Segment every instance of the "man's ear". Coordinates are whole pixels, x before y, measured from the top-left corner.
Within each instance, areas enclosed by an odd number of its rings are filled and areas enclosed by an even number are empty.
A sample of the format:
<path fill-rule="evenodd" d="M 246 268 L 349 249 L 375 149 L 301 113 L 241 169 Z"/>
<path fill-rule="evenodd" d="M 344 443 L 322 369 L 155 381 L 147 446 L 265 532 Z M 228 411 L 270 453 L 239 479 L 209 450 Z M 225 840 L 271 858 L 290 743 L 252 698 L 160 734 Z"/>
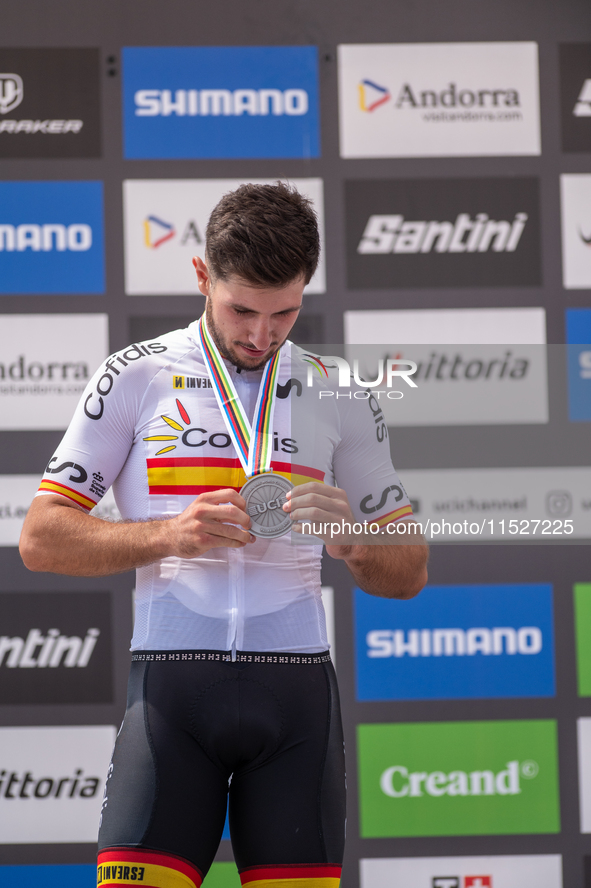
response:
<path fill-rule="evenodd" d="M 199 256 L 195 256 L 192 260 L 196 273 L 198 281 L 198 286 L 201 293 L 206 297 L 210 294 L 212 286 L 211 276 L 205 263 Z"/>

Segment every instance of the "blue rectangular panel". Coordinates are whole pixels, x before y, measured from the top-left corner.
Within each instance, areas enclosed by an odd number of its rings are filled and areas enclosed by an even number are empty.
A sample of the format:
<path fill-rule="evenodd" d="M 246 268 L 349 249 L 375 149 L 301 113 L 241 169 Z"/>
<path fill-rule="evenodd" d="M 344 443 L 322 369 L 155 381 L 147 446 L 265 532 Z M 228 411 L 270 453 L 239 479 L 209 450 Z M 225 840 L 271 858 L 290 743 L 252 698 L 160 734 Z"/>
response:
<path fill-rule="evenodd" d="M 125 47 L 123 51 L 124 156 L 129 159 L 218 158 L 309 158 L 319 156 L 319 129 L 317 48 L 310 46 L 277 46 L 273 47 Z"/>
<path fill-rule="evenodd" d="M 441 699 L 554 696 L 555 691 L 552 588 L 550 584 L 428 586 L 415 599 L 404 601 L 375 598 L 355 589 L 357 687 L 359 700 L 380 700 Z"/>
<path fill-rule="evenodd" d="M 95 864 L 73 864 L 71 865 L 8 865 L 0 866 L 0 887 L 5 888 L 58 888 L 96 888 L 97 869 Z"/>
<path fill-rule="evenodd" d="M 96 181 L 31 181 L 9 182 L 0 182 L 0 294 L 103 294 L 104 285 L 103 185 Z"/>
<path fill-rule="evenodd" d="M 591 421 L 591 308 L 566 309 L 566 331 L 569 397 L 569 421 Z"/>

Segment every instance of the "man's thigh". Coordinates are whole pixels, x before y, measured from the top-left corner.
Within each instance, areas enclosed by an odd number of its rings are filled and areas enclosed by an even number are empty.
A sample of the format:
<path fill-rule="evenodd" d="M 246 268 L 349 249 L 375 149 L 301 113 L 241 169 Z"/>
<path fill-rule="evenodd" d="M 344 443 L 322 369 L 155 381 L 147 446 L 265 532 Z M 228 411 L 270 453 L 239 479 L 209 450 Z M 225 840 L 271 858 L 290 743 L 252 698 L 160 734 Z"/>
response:
<path fill-rule="evenodd" d="M 230 788 L 230 823 L 234 855 L 240 872 L 253 867 L 293 864 L 328 864 L 341 865 L 344 851 L 345 827 L 345 763 L 338 691 L 332 662 L 311 666 L 275 666 L 268 674 L 268 683 L 281 702 L 283 724 L 277 749 L 267 760 L 235 769 Z M 266 666 L 258 668 L 258 674 L 264 682 Z"/>

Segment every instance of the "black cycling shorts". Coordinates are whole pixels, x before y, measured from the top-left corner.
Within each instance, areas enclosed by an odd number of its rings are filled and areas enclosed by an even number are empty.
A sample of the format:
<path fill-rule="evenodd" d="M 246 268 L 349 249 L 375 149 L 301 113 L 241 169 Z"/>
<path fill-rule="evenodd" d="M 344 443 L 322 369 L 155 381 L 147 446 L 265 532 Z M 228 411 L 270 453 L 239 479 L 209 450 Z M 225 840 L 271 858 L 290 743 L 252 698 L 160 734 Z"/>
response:
<path fill-rule="evenodd" d="M 286 885 L 296 879 L 305 888 L 337 888 L 344 849 L 345 817 L 345 780 L 343 739 L 336 679 L 329 654 L 310 655 L 238 652 L 234 663 L 227 652 L 203 651 L 137 652 L 132 655 L 126 714 L 116 742 L 106 784 L 99 836 L 99 885 L 148 885 L 162 888 L 188 888 L 199 885 L 216 855 L 224 825 L 229 792 L 229 818 L 233 852 L 244 885 L 261 881 Z"/>

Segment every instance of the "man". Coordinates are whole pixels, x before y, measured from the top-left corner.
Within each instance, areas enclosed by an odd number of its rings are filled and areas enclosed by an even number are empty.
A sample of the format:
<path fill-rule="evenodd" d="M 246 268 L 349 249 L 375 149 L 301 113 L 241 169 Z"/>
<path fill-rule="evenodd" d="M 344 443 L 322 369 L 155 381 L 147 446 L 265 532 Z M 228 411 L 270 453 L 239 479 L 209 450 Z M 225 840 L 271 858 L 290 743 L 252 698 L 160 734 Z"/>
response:
<path fill-rule="evenodd" d="M 309 416 L 305 431 L 292 423 L 293 367 L 306 368 L 301 355 L 285 341 L 301 307 L 303 290 L 317 266 L 319 247 L 316 219 L 309 201 L 285 185 L 245 185 L 220 200 L 207 227 L 206 261 L 194 259 L 199 288 L 206 298 L 205 316 L 186 329 L 129 348 L 109 358 L 88 385 L 71 424 L 49 465 L 25 523 L 21 540 L 22 559 L 31 570 L 98 577 L 137 568 L 136 613 L 127 709 L 107 778 L 99 837 L 99 885 L 145 884 L 159 888 L 196 888 L 210 867 L 223 830 L 228 789 L 233 849 L 243 884 L 290 887 L 336 888 L 344 848 L 345 780 L 338 692 L 329 655 L 319 585 L 320 548 L 315 540 L 291 546 L 289 536 L 272 538 L 276 522 L 301 531 L 301 522 L 359 521 L 361 497 L 396 490 L 395 509 L 384 505 L 371 516 L 382 525 L 411 516 L 410 505 L 391 464 L 387 441 L 379 443 L 367 402 L 342 399 Z M 418 539 L 415 545 L 330 545 L 327 553 L 345 562 L 356 582 L 370 594 L 409 599 L 426 581 L 426 546 Z M 124 523 L 110 523 L 87 514 L 112 483 Z M 264 490 L 285 489 L 283 499 Z M 253 484 L 263 498 L 250 497 Z"/>

